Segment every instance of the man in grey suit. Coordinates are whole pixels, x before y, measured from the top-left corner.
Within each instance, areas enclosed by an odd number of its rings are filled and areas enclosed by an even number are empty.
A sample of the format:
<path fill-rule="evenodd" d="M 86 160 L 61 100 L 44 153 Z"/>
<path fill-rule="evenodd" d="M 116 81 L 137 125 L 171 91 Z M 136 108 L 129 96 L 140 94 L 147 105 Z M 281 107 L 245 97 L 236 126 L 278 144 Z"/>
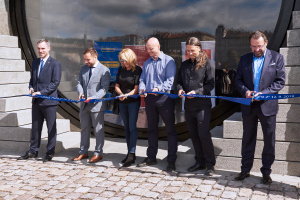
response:
<path fill-rule="evenodd" d="M 264 33 L 260 31 L 256 31 L 249 35 L 250 46 L 252 51 L 242 56 L 239 63 L 236 78 L 236 88 L 244 97 L 249 98 L 256 97 L 261 94 L 276 94 L 284 87 L 285 81 L 285 75 L 284 60 L 282 55 L 266 48 L 268 41 Z M 263 133 L 264 145 L 262 155 L 262 163 L 261 172 L 263 176 L 261 182 L 264 184 L 269 184 L 273 181 L 270 176 L 271 172 L 271 166 L 275 159 L 275 139 L 276 119 L 276 115 L 278 111 L 278 100 L 271 100 L 261 101 L 255 100 L 249 105 L 241 105 L 243 124 L 242 155 L 242 160 L 241 173 L 236 178 L 236 180 L 244 180 L 245 178 L 250 176 L 250 171 L 253 165 L 256 142 L 258 120 L 260 121 Z"/>
<path fill-rule="evenodd" d="M 87 103 L 92 99 L 100 99 L 104 97 L 109 87 L 110 81 L 110 73 L 108 68 L 101 64 L 98 60 L 98 55 L 97 51 L 93 48 L 87 48 L 83 54 L 86 65 L 83 66 L 80 71 L 79 78 L 77 86 L 77 91 L 79 95 L 79 99 L 86 98 L 86 100 L 81 103 L 80 110 L 81 134 L 81 138 L 79 155 L 71 160 L 77 161 L 88 157 L 88 151 L 90 144 L 90 139 L 91 125 L 93 126 L 96 139 L 96 144 L 94 153 L 93 157 L 88 161 L 91 163 L 95 163 L 102 159 L 104 140 L 104 115 L 106 107 L 106 102 Z"/>
<path fill-rule="evenodd" d="M 56 113 L 59 102 L 51 100 L 39 98 L 32 98 L 32 130 L 30 148 L 26 153 L 26 154 L 18 158 L 18 160 L 24 160 L 30 158 L 36 158 L 38 155 L 38 151 L 40 146 L 41 140 L 41 134 L 44 121 L 45 119 L 47 124 L 48 132 L 48 136 L 47 151 L 45 156 L 43 162 L 47 161 L 51 161 L 54 155 L 55 151 L 57 130 L 56 129 Z M 42 39 L 37 42 L 37 51 L 40 57 L 33 61 L 31 71 L 31 78 L 29 84 L 29 92 L 32 96 L 39 95 L 44 95 L 52 97 L 58 97 L 57 89 L 60 83 L 61 75 L 61 64 L 50 56 L 50 43 L 47 39 Z"/>

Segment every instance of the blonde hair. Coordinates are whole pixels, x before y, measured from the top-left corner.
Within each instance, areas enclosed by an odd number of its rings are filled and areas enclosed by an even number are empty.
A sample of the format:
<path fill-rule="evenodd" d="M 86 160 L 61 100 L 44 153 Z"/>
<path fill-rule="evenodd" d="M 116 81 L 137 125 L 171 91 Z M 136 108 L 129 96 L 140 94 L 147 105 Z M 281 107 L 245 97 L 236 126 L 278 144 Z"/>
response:
<path fill-rule="evenodd" d="M 131 49 L 127 48 L 124 49 L 119 53 L 118 58 L 120 62 L 120 64 L 122 59 L 126 61 L 127 61 L 127 62 L 131 67 L 133 71 L 135 71 L 137 63 L 137 57 L 135 53 Z M 126 68 L 125 67 L 122 63 L 122 68 Z"/>

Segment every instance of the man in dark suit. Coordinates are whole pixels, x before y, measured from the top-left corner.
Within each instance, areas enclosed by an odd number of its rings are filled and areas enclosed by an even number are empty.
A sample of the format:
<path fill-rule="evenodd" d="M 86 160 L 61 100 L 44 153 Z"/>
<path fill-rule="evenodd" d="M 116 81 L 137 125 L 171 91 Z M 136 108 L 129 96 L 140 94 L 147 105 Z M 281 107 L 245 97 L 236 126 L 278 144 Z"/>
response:
<path fill-rule="evenodd" d="M 266 48 L 268 41 L 264 33 L 260 31 L 256 31 L 249 35 L 250 45 L 252 52 L 246 54 L 241 57 L 238 68 L 236 78 L 236 87 L 239 92 L 247 98 L 254 98 L 261 94 L 276 94 L 284 87 L 285 81 L 285 75 L 284 60 L 282 55 Z M 256 142 L 258 120 L 260 121 L 262 128 L 264 140 L 264 146 L 262 154 L 262 163 L 261 172 L 263 176 L 261 182 L 264 184 L 269 184 L 273 181 L 270 176 L 271 172 L 271 166 L 275 159 L 275 139 L 276 119 L 276 115 L 278 111 L 278 101 L 276 100 L 259 101 L 254 99 L 250 105 L 241 105 L 243 124 L 242 155 L 242 161 L 241 172 L 236 178 L 236 180 L 244 180 L 245 178 L 250 176 L 250 171 L 253 165 Z"/>
<path fill-rule="evenodd" d="M 88 161 L 91 163 L 99 162 L 102 158 L 104 142 L 104 115 L 106 108 L 106 102 L 87 103 L 92 99 L 99 99 L 103 98 L 106 94 L 110 84 L 110 74 L 109 69 L 98 61 L 98 56 L 97 51 L 93 48 L 87 48 L 83 54 L 86 65 L 83 66 L 80 71 L 79 78 L 77 86 L 77 90 L 79 97 L 79 99 L 86 98 L 86 101 L 81 103 L 80 110 L 81 134 L 81 138 L 79 155 L 71 160 L 78 161 L 85 158 L 88 158 L 88 151 L 90 144 L 90 140 L 91 126 L 93 125 L 95 135 L 96 139 L 96 144 L 94 153 L 93 157 Z"/>
<path fill-rule="evenodd" d="M 22 160 L 30 158 L 36 158 L 38 155 L 38 151 L 40 146 L 42 129 L 44 120 L 46 120 L 48 131 L 48 140 L 46 156 L 44 157 L 43 162 L 47 161 L 51 161 L 55 152 L 56 138 L 57 133 L 56 128 L 56 116 L 57 106 L 60 102 L 51 100 L 38 98 L 32 98 L 32 131 L 30 149 L 26 153 L 26 154 L 18 158 L 18 160 Z M 31 78 L 29 84 L 29 93 L 33 95 L 44 95 L 54 97 L 58 97 L 57 88 L 59 86 L 61 77 L 61 64 L 49 55 L 50 47 L 50 43 L 47 39 L 43 39 L 37 42 L 37 51 L 40 57 L 33 61 L 32 65 L 31 74 Z"/>

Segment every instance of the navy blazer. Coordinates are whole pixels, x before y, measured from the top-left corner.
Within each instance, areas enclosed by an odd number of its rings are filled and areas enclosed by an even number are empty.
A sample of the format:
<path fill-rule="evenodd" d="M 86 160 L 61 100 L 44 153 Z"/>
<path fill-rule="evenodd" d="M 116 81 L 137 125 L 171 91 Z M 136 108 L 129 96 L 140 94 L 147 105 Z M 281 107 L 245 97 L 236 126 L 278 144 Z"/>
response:
<path fill-rule="evenodd" d="M 259 85 L 259 91 L 255 91 L 264 94 L 276 94 L 284 87 L 285 81 L 285 73 L 284 60 L 282 55 L 274 51 L 267 49 L 266 52 L 264 63 L 261 74 Z M 240 94 L 244 97 L 247 91 L 254 91 L 253 61 L 253 53 L 251 52 L 241 56 L 237 71 L 235 83 L 236 83 L 236 88 Z M 278 100 L 269 100 L 265 101 L 260 101 L 259 104 L 261 108 L 262 112 L 265 116 L 271 116 L 277 114 L 278 110 Z M 249 106 L 245 105 L 241 105 L 241 109 L 243 114 L 248 114 L 251 109 L 251 105 Z"/>
<path fill-rule="evenodd" d="M 61 64 L 50 56 L 49 56 L 45 64 L 44 65 L 39 77 L 38 76 L 38 71 L 41 59 L 42 58 L 39 58 L 33 61 L 32 65 L 31 74 L 31 78 L 29 84 L 29 88 L 33 88 L 35 93 L 36 92 L 40 92 L 42 96 L 43 95 L 55 97 L 58 97 L 58 94 L 57 89 L 60 83 L 61 75 Z M 60 101 L 47 100 L 49 99 L 32 98 L 32 103 L 37 103 L 41 106 L 47 106 L 58 105 Z"/>

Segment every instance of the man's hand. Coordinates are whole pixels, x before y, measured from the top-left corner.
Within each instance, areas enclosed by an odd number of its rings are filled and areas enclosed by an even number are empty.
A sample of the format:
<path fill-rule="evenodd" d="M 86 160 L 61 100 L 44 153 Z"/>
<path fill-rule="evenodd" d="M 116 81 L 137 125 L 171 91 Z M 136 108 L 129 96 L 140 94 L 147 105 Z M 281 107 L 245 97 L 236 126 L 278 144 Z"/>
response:
<path fill-rule="evenodd" d="M 32 88 L 29 89 L 29 94 L 33 94 L 34 93 L 34 89 Z"/>
<path fill-rule="evenodd" d="M 257 93 L 252 97 L 254 98 L 260 95 L 261 94 L 263 93 L 259 92 Z M 261 100 L 253 99 L 253 101 L 259 101 Z"/>
<path fill-rule="evenodd" d="M 78 98 L 80 99 L 78 100 L 83 99 L 84 99 L 84 94 L 80 93 Z"/>
<path fill-rule="evenodd" d="M 89 101 L 93 98 L 89 97 L 83 102 L 89 103 Z"/>
<path fill-rule="evenodd" d="M 186 94 L 189 95 L 196 94 L 194 90 L 193 90 L 189 92 Z M 187 97 L 187 98 L 191 99 L 195 97 Z"/>
<path fill-rule="evenodd" d="M 253 96 L 255 93 L 255 91 L 247 91 L 245 95 L 246 98 L 253 98 Z"/>
<path fill-rule="evenodd" d="M 31 94 L 33 95 L 31 96 L 40 95 L 42 94 L 39 92 L 35 92 Z M 36 98 L 38 97 L 33 97 Z"/>
<path fill-rule="evenodd" d="M 181 99 L 182 98 L 185 96 L 181 95 L 186 93 L 182 90 L 179 90 L 178 95 Z"/>
<path fill-rule="evenodd" d="M 154 92 L 158 92 L 160 90 L 157 88 L 155 88 L 151 91 Z M 156 96 L 159 94 L 152 93 L 148 93 Z"/>
<path fill-rule="evenodd" d="M 141 89 L 139 93 L 141 97 L 146 97 L 147 95 L 148 94 L 143 92 L 145 92 L 145 89 Z M 143 93 L 144 93 L 144 94 L 143 95 Z"/>

